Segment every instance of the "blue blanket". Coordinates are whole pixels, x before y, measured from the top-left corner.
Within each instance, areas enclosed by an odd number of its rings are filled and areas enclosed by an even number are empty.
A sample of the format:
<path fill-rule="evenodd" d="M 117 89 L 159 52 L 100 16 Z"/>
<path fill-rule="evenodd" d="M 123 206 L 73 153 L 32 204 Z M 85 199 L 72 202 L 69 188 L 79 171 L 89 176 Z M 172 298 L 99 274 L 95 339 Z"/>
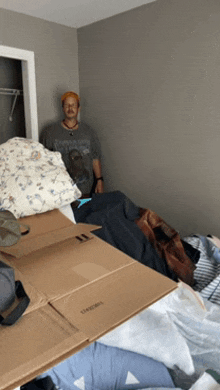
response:
<path fill-rule="evenodd" d="M 54 368 L 49 370 L 41 377 L 49 375 L 52 379 L 55 385 L 61 390 L 91 390 L 138 389 L 150 387 L 162 387 L 173 388 L 175 387 L 168 371 L 164 364 L 142 355 L 132 352 L 123 350 L 116 347 L 110 347 L 96 342 L 62 362 Z"/>

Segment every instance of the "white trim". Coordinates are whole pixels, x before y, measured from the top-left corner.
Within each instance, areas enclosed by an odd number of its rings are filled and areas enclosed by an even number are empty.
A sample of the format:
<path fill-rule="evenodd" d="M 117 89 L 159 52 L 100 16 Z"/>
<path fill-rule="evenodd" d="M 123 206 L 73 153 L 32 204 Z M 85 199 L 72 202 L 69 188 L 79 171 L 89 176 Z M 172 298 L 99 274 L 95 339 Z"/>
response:
<path fill-rule="evenodd" d="M 26 133 L 26 137 L 38 141 L 39 139 L 38 126 L 37 105 L 36 84 L 35 69 L 34 52 L 16 48 L 0 45 L 0 56 L 10 58 L 17 59 L 22 61 L 22 71 L 23 87 L 24 105 L 25 113 Z"/>

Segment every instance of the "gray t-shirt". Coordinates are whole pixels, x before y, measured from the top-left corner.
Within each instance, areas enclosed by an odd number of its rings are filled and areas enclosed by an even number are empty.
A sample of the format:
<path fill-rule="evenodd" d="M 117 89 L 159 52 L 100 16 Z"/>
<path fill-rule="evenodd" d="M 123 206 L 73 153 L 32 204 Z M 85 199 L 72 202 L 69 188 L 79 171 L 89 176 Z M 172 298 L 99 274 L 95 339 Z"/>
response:
<path fill-rule="evenodd" d="M 59 151 L 61 155 L 68 172 L 83 194 L 89 194 L 91 191 L 93 183 L 93 159 L 101 159 L 100 145 L 97 137 L 94 131 L 89 126 L 82 122 L 78 123 L 78 130 L 67 130 L 62 126 L 61 122 L 57 122 L 44 130 L 41 135 L 40 142 L 48 149 L 52 151 Z"/>

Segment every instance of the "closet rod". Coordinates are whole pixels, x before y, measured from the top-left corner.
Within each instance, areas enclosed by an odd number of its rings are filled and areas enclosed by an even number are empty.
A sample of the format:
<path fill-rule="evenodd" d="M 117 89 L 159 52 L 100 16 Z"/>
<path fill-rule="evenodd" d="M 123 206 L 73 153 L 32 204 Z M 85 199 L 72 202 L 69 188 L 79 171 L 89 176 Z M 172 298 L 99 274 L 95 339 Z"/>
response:
<path fill-rule="evenodd" d="M 1 88 L 0 88 L 0 94 L 7 95 L 19 95 L 23 94 L 23 91 L 18 89 Z"/>

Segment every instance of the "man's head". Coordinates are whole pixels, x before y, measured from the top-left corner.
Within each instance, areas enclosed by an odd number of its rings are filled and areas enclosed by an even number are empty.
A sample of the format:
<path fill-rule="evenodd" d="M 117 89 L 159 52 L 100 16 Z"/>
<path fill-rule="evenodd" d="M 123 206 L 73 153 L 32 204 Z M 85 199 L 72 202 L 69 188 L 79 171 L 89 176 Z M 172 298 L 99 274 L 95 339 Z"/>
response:
<path fill-rule="evenodd" d="M 69 91 L 62 95 L 61 100 L 64 113 L 66 118 L 69 119 L 77 118 L 80 105 L 80 99 L 78 95 L 76 93 Z"/>

